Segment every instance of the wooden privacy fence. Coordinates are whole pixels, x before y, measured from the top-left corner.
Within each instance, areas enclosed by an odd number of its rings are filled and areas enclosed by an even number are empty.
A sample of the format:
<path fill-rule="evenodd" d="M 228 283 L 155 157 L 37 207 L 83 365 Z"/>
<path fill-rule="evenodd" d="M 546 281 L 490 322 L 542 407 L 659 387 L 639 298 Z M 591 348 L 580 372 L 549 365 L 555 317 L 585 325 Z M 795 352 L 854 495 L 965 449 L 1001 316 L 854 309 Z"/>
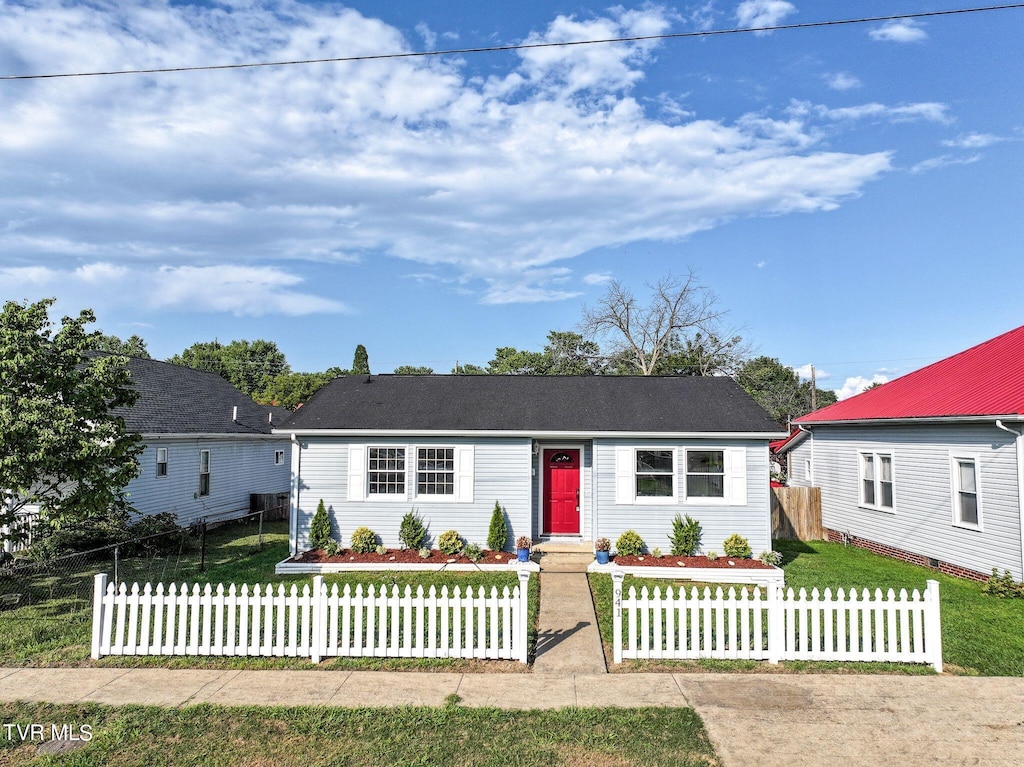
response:
<path fill-rule="evenodd" d="M 527 571 L 520 571 L 518 585 L 504 591 L 442 586 L 425 589 L 375 587 L 326 585 L 320 575 L 302 586 L 218 585 L 134 585 L 108 583 L 106 574 L 95 575 L 92 638 L 92 658 L 108 655 L 185 655 L 310 657 L 315 664 L 325 657 L 351 656 L 513 659 L 527 663 Z"/>
<path fill-rule="evenodd" d="M 772 538 L 788 540 L 822 540 L 826 538 L 822 524 L 821 513 L 821 490 L 816 487 L 772 487 L 771 495 Z"/>
<path fill-rule="evenodd" d="M 628 597 L 622 597 L 622 574 L 613 574 L 613 651 L 616 664 L 625 659 L 691 659 L 706 658 L 763 660 L 883 661 L 930 664 L 939 672 L 943 671 L 938 581 L 929 580 L 924 595 L 915 590 L 908 596 L 906 590 L 869 593 L 868 589 L 836 592 L 800 589 L 798 594 L 774 584 L 768 586 L 763 597 L 760 588 L 716 589 L 713 594 L 709 587 L 661 591 L 630 588 Z"/>

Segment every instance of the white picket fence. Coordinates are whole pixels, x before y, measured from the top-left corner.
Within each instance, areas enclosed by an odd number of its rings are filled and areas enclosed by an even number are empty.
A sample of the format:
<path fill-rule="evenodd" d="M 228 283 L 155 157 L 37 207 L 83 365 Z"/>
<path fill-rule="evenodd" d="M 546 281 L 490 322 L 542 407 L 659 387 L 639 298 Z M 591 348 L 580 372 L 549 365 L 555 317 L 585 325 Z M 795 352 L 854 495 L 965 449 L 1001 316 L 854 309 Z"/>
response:
<path fill-rule="evenodd" d="M 625 659 L 691 659 L 704 658 L 764 660 L 882 661 L 930 664 L 939 672 L 943 671 L 938 581 L 928 580 L 925 593 L 888 590 L 885 596 L 879 588 L 875 592 L 850 590 L 798 592 L 772 584 L 766 587 L 763 597 L 761 588 L 717 589 L 712 593 L 710 587 L 660 591 L 630 587 L 628 598 L 622 594 L 623 573 L 613 575 L 613 651 L 616 664 Z"/>
<path fill-rule="evenodd" d="M 527 663 L 527 585 L 529 571 L 518 572 L 518 585 L 511 589 L 456 587 L 404 589 L 344 584 L 327 586 L 320 575 L 302 586 L 218 585 L 134 585 L 108 583 L 105 574 L 95 576 L 92 636 L 92 658 L 108 655 L 177 655 L 310 657 L 315 664 L 325 657 L 403 657 L 512 659 Z"/>

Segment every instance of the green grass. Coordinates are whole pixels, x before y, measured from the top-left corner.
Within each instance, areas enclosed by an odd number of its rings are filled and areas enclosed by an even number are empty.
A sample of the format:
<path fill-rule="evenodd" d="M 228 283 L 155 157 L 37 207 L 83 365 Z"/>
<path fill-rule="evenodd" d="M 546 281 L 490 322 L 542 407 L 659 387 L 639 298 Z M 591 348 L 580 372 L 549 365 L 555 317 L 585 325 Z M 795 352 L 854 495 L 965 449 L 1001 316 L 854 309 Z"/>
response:
<path fill-rule="evenodd" d="M 863 549 L 824 542 L 775 541 L 775 549 L 783 553 L 787 588 L 826 589 L 894 589 L 898 595 L 900 588 L 924 590 L 928 579 L 939 580 L 945 672 L 971 675 L 1024 676 L 1024 600 L 990 597 L 982 593 L 982 584 L 944 575 L 928 569 L 877 555 Z M 746 672 L 799 672 L 932 674 L 930 666 L 918 664 L 789 661 L 774 666 L 765 662 L 708 660 L 667 662 L 659 661 L 627 661 L 616 667 L 611 661 L 612 625 L 612 583 L 609 575 L 590 575 L 591 589 L 610 669 L 622 671 L 685 670 Z M 627 593 L 630 586 L 654 588 L 689 586 L 687 582 L 625 577 L 623 586 Z"/>
<path fill-rule="evenodd" d="M 318 666 L 303 658 L 109 657 L 96 662 L 89 659 L 91 638 L 91 581 L 93 573 L 106 568 L 94 564 L 71 576 L 85 583 L 86 607 L 67 598 L 0 612 L 0 666 L 73 666 L 87 665 L 129 667 L 264 669 L 328 669 L 468 671 L 488 669 L 515 672 L 528 670 L 520 663 L 447 659 L 343 658 L 328 660 Z M 165 582 L 226 584 L 311 583 L 311 576 L 275 576 L 274 565 L 288 556 L 287 522 L 264 524 L 264 546 L 259 549 L 258 530 L 254 524 L 230 524 L 208 531 L 205 572 L 200 572 L 198 548 L 166 558 L 123 559 L 119 574 L 128 583 L 163 577 Z M 324 577 L 327 582 L 401 587 L 436 586 L 486 587 L 513 588 L 518 581 L 515 572 L 355 572 Z M 530 626 L 530 655 L 536 643 L 536 623 L 539 610 L 539 580 L 534 574 L 529 581 Z"/>
<path fill-rule="evenodd" d="M 1 704 L 0 719 L 6 723 L 91 725 L 94 736 L 83 748 L 61 757 L 37 756 L 35 745 L 0 739 L 0 763 L 6 767 L 63 763 L 84 767 L 103 765 L 159 767 L 166 765 L 277 765 L 281 767 L 320 765 L 419 765 L 545 767 L 556 765 L 626 765 L 696 767 L 719 765 L 699 716 L 691 709 L 565 709 L 550 711 L 509 711 L 465 708 L 460 706 L 347 709 L 319 707 L 280 708 L 262 707 L 227 708 L 205 705 L 171 709 L 135 706 L 109 707 L 94 705 Z"/>

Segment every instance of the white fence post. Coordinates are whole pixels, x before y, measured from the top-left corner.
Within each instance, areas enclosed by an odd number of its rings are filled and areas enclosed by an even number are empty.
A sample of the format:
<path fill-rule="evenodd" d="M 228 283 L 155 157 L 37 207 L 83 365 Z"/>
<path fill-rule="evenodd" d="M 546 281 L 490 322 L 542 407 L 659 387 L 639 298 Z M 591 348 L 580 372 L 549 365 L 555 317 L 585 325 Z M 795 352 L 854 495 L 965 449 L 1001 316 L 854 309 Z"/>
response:
<path fill-rule="evenodd" d="M 519 589 L 519 603 L 517 611 L 519 616 L 517 625 L 518 629 L 516 639 L 517 647 L 516 659 L 525 664 L 528 663 L 528 633 L 529 627 L 528 594 L 528 584 L 530 573 L 527 569 L 520 569 L 518 573 Z"/>
<path fill-rule="evenodd" d="M 327 644 L 326 630 L 327 622 L 327 608 L 326 589 L 322 575 L 315 575 L 313 579 L 313 588 L 311 598 L 311 607 L 312 627 L 310 641 L 310 649 L 311 661 L 315 664 L 319 664 Z"/>
<path fill-rule="evenodd" d="M 939 590 L 939 583 L 935 580 L 927 580 L 925 631 L 925 645 L 929 660 L 937 673 L 942 673 L 943 669 L 941 630 L 941 620 Z"/>
<path fill-rule="evenodd" d="M 94 598 L 91 655 L 92 659 L 99 659 L 101 655 L 101 648 L 102 638 L 105 634 L 107 622 L 104 607 L 104 600 L 107 584 L 107 575 L 102 572 L 94 576 Z"/>
<path fill-rule="evenodd" d="M 782 606 L 783 588 L 777 584 L 769 582 L 767 589 L 768 643 L 767 641 L 768 661 L 772 664 L 778 664 L 782 657 L 784 648 L 783 613 Z"/>
<path fill-rule="evenodd" d="M 612 573 L 613 586 L 613 659 L 615 663 L 621 663 L 623 658 L 622 615 L 622 591 L 624 576 L 623 572 L 620 571 Z"/>

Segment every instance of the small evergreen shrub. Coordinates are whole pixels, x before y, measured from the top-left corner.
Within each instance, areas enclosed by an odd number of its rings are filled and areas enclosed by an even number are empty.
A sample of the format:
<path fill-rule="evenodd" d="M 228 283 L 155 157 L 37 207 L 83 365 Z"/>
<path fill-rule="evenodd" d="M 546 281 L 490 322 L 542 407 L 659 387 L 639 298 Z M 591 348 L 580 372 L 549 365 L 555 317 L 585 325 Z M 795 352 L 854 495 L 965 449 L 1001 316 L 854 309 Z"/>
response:
<path fill-rule="evenodd" d="M 496 552 L 503 551 L 506 545 L 508 536 L 507 526 L 504 513 L 498 501 L 496 501 L 490 522 L 487 543 L 489 550 Z"/>
<path fill-rule="evenodd" d="M 449 530 L 441 534 L 438 540 L 438 547 L 441 552 L 447 555 L 456 555 L 462 552 L 465 543 L 456 530 Z"/>
<path fill-rule="evenodd" d="M 638 533 L 632 530 L 626 530 L 618 539 L 616 543 L 616 554 L 622 556 L 638 556 L 642 554 L 645 547 L 645 543 Z"/>
<path fill-rule="evenodd" d="M 764 551 L 759 554 L 758 559 L 762 562 L 769 565 L 778 566 L 782 564 L 783 556 L 780 552 L 772 550 L 773 551 Z"/>
<path fill-rule="evenodd" d="M 424 546 L 426 538 L 426 528 L 414 508 L 403 517 L 400 524 L 399 537 L 402 544 L 403 548 L 413 549 L 417 550 Z"/>
<path fill-rule="evenodd" d="M 376 546 L 375 551 L 378 555 L 386 555 L 388 550 L 387 547 L 382 544 Z"/>
<path fill-rule="evenodd" d="M 479 545 L 472 543 L 465 545 L 462 552 L 471 562 L 477 562 L 482 558 L 483 554 L 482 549 Z"/>
<path fill-rule="evenodd" d="M 420 558 L 426 559 L 431 556 L 431 552 L 429 548 L 423 547 L 418 550 Z"/>
<path fill-rule="evenodd" d="M 671 550 L 672 556 L 695 556 L 700 547 L 702 532 L 700 523 L 686 515 L 685 520 L 677 513 L 673 519 L 672 528 L 672 533 L 670 537 Z"/>
<path fill-rule="evenodd" d="M 341 547 L 339 543 L 332 538 L 328 540 L 327 544 L 323 548 L 326 555 L 330 557 L 336 556 L 340 553 Z"/>
<path fill-rule="evenodd" d="M 708 552 L 705 555 L 708 560 L 717 560 L 718 556 L 717 552 L 713 550 Z"/>
<path fill-rule="evenodd" d="M 323 499 L 320 499 L 315 513 L 311 522 L 310 531 L 310 540 L 311 546 L 315 549 L 325 549 L 331 538 L 331 523 Z"/>
<path fill-rule="evenodd" d="M 662 550 L 658 547 L 654 547 L 656 548 L 652 549 L 651 554 L 654 558 L 661 558 L 662 554 Z"/>
<path fill-rule="evenodd" d="M 367 527 L 363 526 L 358 528 L 352 533 L 351 542 L 351 548 L 353 552 L 360 553 L 368 553 L 374 551 L 377 545 L 377 537 L 375 533 Z"/>
<path fill-rule="evenodd" d="M 996 568 L 993 568 L 992 575 L 986 582 L 982 588 L 982 592 L 987 595 L 1010 598 L 1024 598 L 1024 583 L 1015 582 L 1008 570 L 1004 570 L 1002 575 L 999 575 Z"/>
<path fill-rule="evenodd" d="M 749 558 L 753 555 L 748 540 L 737 534 L 733 534 L 723 542 L 723 548 L 727 557 L 738 558 Z"/>

